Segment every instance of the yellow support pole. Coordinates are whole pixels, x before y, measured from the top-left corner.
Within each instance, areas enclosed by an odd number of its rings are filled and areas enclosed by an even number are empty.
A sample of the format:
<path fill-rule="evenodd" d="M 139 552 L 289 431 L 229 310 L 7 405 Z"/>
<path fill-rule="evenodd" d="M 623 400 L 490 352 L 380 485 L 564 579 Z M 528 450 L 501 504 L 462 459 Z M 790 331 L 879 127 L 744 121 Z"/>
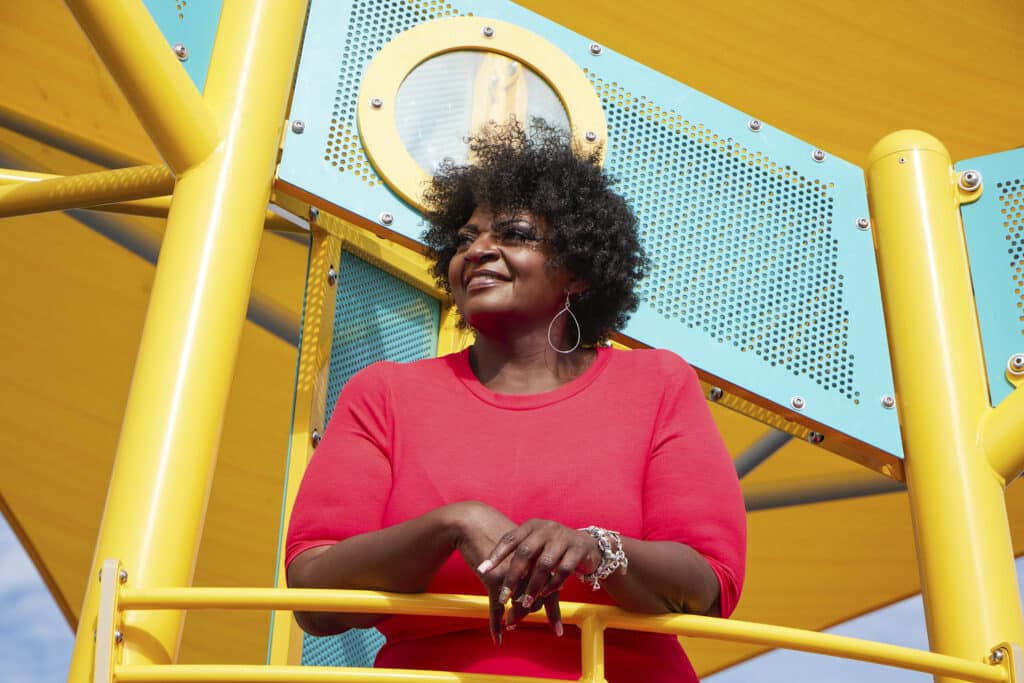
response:
<path fill-rule="evenodd" d="M 984 363 L 959 208 L 959 192 L 948 152 L 938 140 L 920 131 L 902 131 L 887 136 L 876 145 L 869 157 L 868 180 L 879 270 L 904 445 L 906 480 L 914 525 L 930 646 L 935 651 L 981 662 L 998 642 L 1023 642 L 1024 631 L 1002 480 L 990 466 L 979 438 L 988 403 Z"/>
<path fill-rule="evenodd" d="M 183 68 L 141 0 L 66 0 L 67 5 L 128 100 L 140 122 L 173 172 L 179 174 L 201 162 L 211 153 L 218 141 L 214 116 Z"/>
<path fill-rule="evenodd" d="M 982 426 L 981 438 L 991 466 L 1006 482 L 1012 481 L 1024 471 L 1024 389 L 1019 386 L 994 409 L 989 411 Z"/>
<path fill-rule="evenodd" d="M 22 183 L 0 182 L 0 218 L 41 212 L 90 207 L 96 205 L 166 195 L 173 191 L 175 179 L 166 167 L 153 165 L 103 171 L 63 177 L 59 176 L 45 179 L 27 177 Z"/>
<path fill-rule="evenodd" d="M 71 682 L 90 681 L 99 590 L 95 579 L 99 561 L 113 556 L 121 560 L 130 587 L 186 586 L 191 583 L 227 397 L 229 392 L 276 163 L 276 159 L 307 8 L 305 0 L 225 0 L 204 97 L 225 136 L 212 155 L 179 176 L 159 260 L 87 588 L 78 626 L 69 676 Z M 181 611 L 126 614 L 123 625 L 123 664 L 168 663 L 176 658 L 184 618 Z"/>

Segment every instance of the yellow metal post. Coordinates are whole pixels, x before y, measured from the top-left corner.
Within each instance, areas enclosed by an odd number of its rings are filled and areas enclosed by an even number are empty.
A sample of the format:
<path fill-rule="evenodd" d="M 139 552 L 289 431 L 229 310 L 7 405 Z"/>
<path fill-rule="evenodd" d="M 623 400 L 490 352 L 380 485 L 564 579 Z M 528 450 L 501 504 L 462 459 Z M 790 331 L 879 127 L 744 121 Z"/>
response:
<path fill-rule="evenodd" d="M 882 291 L 905 455 L 905 472 L 915 532 L 930 645 L 934 651 L 980 661 L 1000 642 L 1022 642 L 1024 631 L 1002 479 L 990 466 L 981 443 L 981 426 L 989 410 L 984 364 L 964 238 L 959 212 L 959 191 L 948 153 L 939 140 L 918 131 L 899 131 L 879 141 L 869 157 L 868 182 Z"/>
<path fill-rule="evenodd" d="M 230 388 L 273 176 L 280 137 L 308 4 L 303 0 L 225 0 L 204 98 L 224 137 L 210 156 L 179 174 L 156 274 L 112 474 L 69 672 L 69 681 L 89 681 L 97 614 L 98 585 L 95 580 L 99 561 L 118 557 L 127 573 L 126 586 L 187 586 L 191 583 L 227 396 Z M 127 614 L 123 628 L 123 662 L 130 665 L 174 661 L 184 620 L 181 611 Z"/>

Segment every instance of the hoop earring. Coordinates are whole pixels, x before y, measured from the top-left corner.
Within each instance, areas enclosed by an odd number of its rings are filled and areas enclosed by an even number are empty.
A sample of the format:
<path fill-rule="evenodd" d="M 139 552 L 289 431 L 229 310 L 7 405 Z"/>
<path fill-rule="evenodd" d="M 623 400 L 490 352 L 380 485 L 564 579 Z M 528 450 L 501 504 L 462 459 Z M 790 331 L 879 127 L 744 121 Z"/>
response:
<path fill-rule="evenodd" d="M 547 331 L 547 341 L 550 347 L 556 352 L 564 355 L 572 353 L 579 347 L 581 340 L 581 329 L 578 321 L 576 317 L 570 309 L 570 295 L 567 291 L 565 306 L 552 318 Z M 567 313 L 576 328 L 576 334 L 577 338 L 575 344 L 567 350 L 563 350 L 556 347 L 552 340 L 551 335 L 552 328 L 558 318 Z"/>

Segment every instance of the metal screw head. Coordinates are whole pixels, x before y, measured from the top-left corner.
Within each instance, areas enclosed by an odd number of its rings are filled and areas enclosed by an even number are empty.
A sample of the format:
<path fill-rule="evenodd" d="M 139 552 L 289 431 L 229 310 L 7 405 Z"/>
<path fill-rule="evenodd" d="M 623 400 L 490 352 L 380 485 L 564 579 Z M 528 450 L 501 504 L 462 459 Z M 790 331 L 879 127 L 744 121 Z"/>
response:
<path fill-rule="evenodd" d="M 309 212 L 309 219 L 311 222 L 315 222 L 318 220 L 320 213 L 319 209 L 316 207 L 310 207 Z"/>
<path fill-rule="evenodd" d="M 116 643 L 120 643 L 124 640 L 122 631 L 118 630 L 115 630 L 114 635 L 114 639 Z"/>
<path fill-rule="evenodd" d="M 596 142 L 597 138 L 596 132 L 587 130 L 585 133 L 584 137 L 587 142 L 592 143 Z"/>
<path fill-rule="evenodd" d="M 825 438 L 824 434 L 814 431 L 810 431 L 807 436 L 808 442 L 812 444 L 819 444 L 823 442 Z"/>
<path fill-rule="evenodd" d="M 717 401 L 721 399 L 724 393 L 722 389 L 719 387 L 712 386 L 709 390 L 708 396 L 711 401 Z"/>
<path fill-rule="evenodd" d="M 301 120 L 296 120 L 292 122 L 291 129 L 294 133 L 298 134 L 302 134 L 304 132 L 305 126 L 304 122 Z"/>
<path fill-rule="evenodd" d="M 859 217 L 856 221 L 856 225 L 858 229 L 863 230 L 868 230 L 870 227 L 870 222 L 868 218 L 864 217 Z"/>
<path fill-rule="evenodd" d="M 597 56 L 602 54 L 603 50 L 602 45 L 595 43 L 591 43 L 589 46 L 589 51 L 591 55 Z"/>
<path fill-rule="evenodd" d="M 977 190 L 980 187 L 982 179 L 981 174 L 975 170 L 968 170 L 959 175 L 958 185 L 960 189 L 969 192 Z"/>
<path fill-rule="evenodd" d="M 805 407 L 806 403 L 804 398 L 800 396 L 793 396 L 790 401 L 792 407 L 797 410 L 801 410 Z"/>
<path fill-rule="evenodd" d="M 311 442 L 314 448 L 320 443 L 322 437 L 318 429 L 314 428 L 311 433 Z"/>
<path fill-rule="evenodd" d="M 328 270 L 327 275 L 327 280 L 328 284 L 332 286 L 336 284 L 338 278 L 338 274 L 333 265 L 331 265 Z"/>
<path fill-rule="evenodd" d="M 751 131 L 755 132 L 759 132 L 762 128 L 762 122 L 756 119 L 750 119 L 748 122 L 748 127 Z"/>
<path fill-rule="evenodd" d="M 187 47 L 183 43 L 178 43 L 173 46 L 173 50 L 179 61 L 183 61 L 187 60 L 189 55 Z"/>
<path fill-rule="evenodd" d="M 495 32 L 494 28 L 490 26 L 484 26 L 482 29 L 482 35 L 487 38 L 490 38 L 494 36 Z"/>
<path fill-rule="evenodd" d="M 128 572 L 124 569 L 119 570 L 119 582 L 123 584 L 127 582 L 128 576 Z"/>
<path fill-rule="evenodd" d="M 394 216 L 389 212 L 382 212 L 379 217 L 380 222 L 384 225 L 389 226 L 393 224 L 394 220 Z"/>
<path fill-rule="evenodd" d="M 378 109 L 382 108 L 384 103 L 382 98 L 378 97 L 374 97 L 370 99 L 370 104 L 372 108 Z"/>
<path fill-rule="evenodd" d="M 826 155 L 824 151 L 820 149 L 814 149 L 811 155 L 812 159 L 816 162 L 821 163 L 826 159 Z"/>
<path fill-rule="evenodd" d="M 906 158 L 902 156 L 900 156 L 897 161 L 898 161 L 899 164 L 905 164 L 906 162 Z"/>
<path fill-rule="evenodd" d="M 1012 355 L 1008 361 L 1007 366 L 1010 373 L 1014 375 L 1024 375 L 1024 353 L 1018 353 Z"/>
<path fill-rule="evenodd" d="M 891 395 L 883 395 L 880 400 L 882 407 L 887 409 L 891 409 L 895 407 L 895 398 Z"/>
<path fill-rule="evenodd" d="M 997 665 L 1003 662 L 1006 653 L 1000 648 L 992 651 L 989 657 L 990 663 Z"/>

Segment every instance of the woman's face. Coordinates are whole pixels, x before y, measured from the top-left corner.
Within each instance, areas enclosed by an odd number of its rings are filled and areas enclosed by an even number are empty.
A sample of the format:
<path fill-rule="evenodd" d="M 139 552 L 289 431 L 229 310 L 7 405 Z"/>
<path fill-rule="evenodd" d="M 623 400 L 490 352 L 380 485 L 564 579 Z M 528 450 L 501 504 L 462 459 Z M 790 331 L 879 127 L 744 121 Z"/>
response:
<path fill-rule="evenodd" d="M 494 332 L 513 325 L 520 329 L 531 324 L 547 324 L 564 303 L 567 289 L 572 290 L 572 277 L 566 268 L 549 266 L 549 249 L 545 241 L 548 226 L 544 220 L 528 212 L 494 214 L 488 206 L 479 206 L 458 233 L 457 250 L 449 265 L 448 277 L 454 300 L 463 317 L 471 326 L 484 333 Z"/>

